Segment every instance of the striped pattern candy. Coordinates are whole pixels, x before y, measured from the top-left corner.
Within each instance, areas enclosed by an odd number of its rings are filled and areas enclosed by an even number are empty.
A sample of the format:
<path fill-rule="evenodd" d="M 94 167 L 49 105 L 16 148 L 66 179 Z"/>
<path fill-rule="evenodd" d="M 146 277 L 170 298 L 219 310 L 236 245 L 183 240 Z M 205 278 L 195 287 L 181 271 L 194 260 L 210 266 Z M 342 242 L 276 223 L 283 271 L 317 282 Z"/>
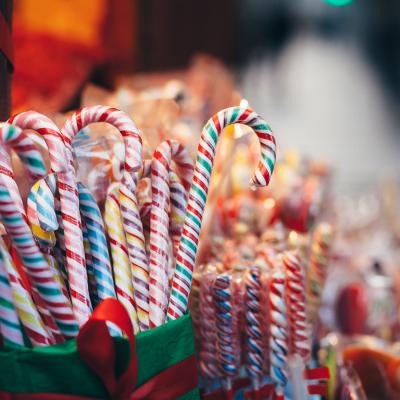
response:
<path fill-rule="evenodd" d="M 124 305 L 131 319 L 136 334 L 139 330 L 138 321 L 133 294 L 132 275 L 125 234 L 123 228 L 122 217 L 120 209 L 119 194 L 119 185 L 115 184 L 110 187 L 106 198 L 105 207 L 105 214 L 104 219 L 106 226 L 112 255 L 114 276 L 117 296 L 118 300 Z"/>
<path fill-rule="evenodd" d="M 38 291 L 46 306 L 56 321 L 61 332 L 67 337 L 75 337 L 79 331 L 68 300 L 63 293 L 61 288 L 49 267 L 44 257 L 36 245 L 29 227 L 23 216 L 16 208 L 5 185 L 0 178 L 0 215 L 7 232 L 10 236 L 27 272 Z"/>
<path fill-rule="evenodd" d="M 260 268 L 256 267 L 252 267 L 244 273 L 244 281 L 245 289 L 244 293 L 245 299 L 244 303 L 245 309 L 245 332 L 246 338 L 245 342 L 246 356 L 246 370 L 250 378 L 252 379 L 254 387 L 257 388 L 261 381 L 263 374 L 264 357 L 263 350 L 263 331 L 262 333 L 263 317 L 261 307 L 262 285 Z"/>
<path fill-rule="evenodd" d="M 213 289 L 213 296 L 215 308 L 216 322 L 216 334 L 217 338 L 216 343 L 217 364 L 221 375 L 225 378 L 229 386 L 229 381 L 237 375 L 238 371 L 238 362 L 237 358 L 239 350 L 236 348 L 235 344 L 237 332 L 235 330 L 235 324 L 232 306 L 233 305 L 232 292 L 232 278 L 228 275 L 220 275 L 215 278 Z"/>
<path fill-rule="evenodd" d="M 283 270 L 277 269 L 272 275 L 270 282 L 270 294 L 269 298 L 270 304 L 270 376 L 275 386 L 277 394 L 282 395 L 285 389 L 288 380 L 287 375 L 288 341 L 288 331 L 287 308 L 285 297 L 286 276 Z"/>
<path fill-rule="evenodd" d="M 100 300 L 103 300 L 110 297 L 114 298 L 116 297 L 108 248 L 102 216 L 96 201 L 88 189 L 82 183 L 78 182 L 79 203 L 81 212 L 87 231 L 87 237 L 89 242 L 89 246 L 92 259 L 92 263 L 96 284 L 97 294 Z"/>
<path fill-rule="evenodd" d="M 119 130 L 123 138 L 125 146 L 125 171 L 123 180 L 123 184 L 130 173 L 136 172 L 140 169 L 142 162 L 142 143 L 139 131 L 131 119 L 123 112 L 114 108 L 103 106 L 92 106 L 83 108 L 75 112 L 65 123 L 61 131 L 64 141 L 69 149 L 68 153 L 71 165 L 73 165 L 73 156 L 72 143 L 73 139 L 80 131 L 91 123 L 102 122 L 110 124 Z M 67 231 L 65 226 L 65 235 L 67 240 Z M 121 204 L 123 204 L 124 199 L 121 199 Z"/>
<path fill-rule="evenodd" d="M 0 333 L 4 343 L 20 346 L 24 346 L 23 330 L 18 317 L 13 298 L 12 291 L 2 256 L 0 251 Z"/>
<path fill-rule="evenodd" d="M 174 257 L 176 256 L 178 249 L 181 236 L 182 232 L 183 225 L 186 213 L 187 196 L 188 194 L 183 185 L 178 175 L 171 169 L 169 172 L 170 200 L 170 218 L 169 229 L 173 242 Z"/>
<path fill-rule="evenodd" d="M 50 164 L 52 172 L 58 173 L 60 201 L 64 231 L 64 242 L 66 253 L 66 268 L 68 272 L 70 291 L 74 313 L 79 325 L 85 323 L 91 313 L 91 307 L 86 273 L 83 241 L 80 216 L 79 213 L 79 204 L 76 180 L 73 169 L 71 169 L 63 138 L 57 126 L 48 118 L 38 113 L 30 111 L 16 115 L 8 121 L 22 129 L 32 129 L 42 135 L 45 140 L 49 150 Z"/>
<path fill-rule="evenodd" d="M 0 238 L 0 262 L 6 272 L 12 290 L 13 302 L 17 311 L 19 318 L 24 328 L 26 334 L 33 346 L 47 346 L 55 343 L 55 341 L 51 334 L 47 331 L 29 293 L 23 286 L 22 281 L 12 260 L 6 248 L 6 246 L 2 238 Z"/>
<path fill-rule="evenodd" d="M 327 274 L 327 270 L 330 260 L 330 255 L 333 237 L 333 230 L 331 225 L 326 223 L 320 223 L 315 229 L 312 240 L 307 277 L 307 294 L 308 310 L 310 314 L 310 323 L 314 322 L 318 315 L 321 297 L 325 283 Z"/>
<path fill-rule="evenodd" d="M 25 209 L 21 198 L 20 197 L 18 186 L 14 180 L 14 172 L 13 172 L 11 160 L 7 147 L 11 147 L 17 154 L 22 162 L 29 177 L 34 180 L 38 179 L 46 174 L 46 168 L 40 152 L 36 150 L 35 145 L 31 138 L 25 134 L 21 129 L 15 126 L 6 123 L 4 124 L 0 124 L 0 141 L 6 147 L 0 147 L 0 173 L 3 177 L 3 181 L 6 185 L 12 197 L 16 199 L 16 205 L 19 211 L 25 215 Z"/>
<path fill-rule="evenodd" d="M 87 228 L 84 220 L 82 220 L 82 230 L 84 243 L 85 253 L 85 257 L 87 273 L 89 290 L 91 302 L 94 309 L 98 305 L 100 301 L 98 297 L 96 284 L 96 280 L 93 266 L 92 257 L 90 250 L 89 236 Z"/>
<path fill-rule="evenodd" d="M 140 170 L 142 162 L 142 143 L 140 133 L 136 126 L 129 116 L 123 112 L 117 109 L 111 107 L 98 105 L 84 108 L 75 112 L 65 123 L 61 131 L 65 142 L 70 148 L 70 153 L 72 156 L 72 142 L 74 137 L 78 134 L 80 130 L 92 123 L 101 122 L 110 124 L 120 131 L 124 141 L 125 147 L 125 171 L 132 172 Z"/>
<path fill-rule="evenodd" d="M 286 289 L 287 293 L 290 334 L 290 349 L 292 354 L 298 354 L 303 360 L 305 365 L 309 364 L 311 352 L 311 344 L 310 337 L 311 333 L 309 329 L 306 308 L 305 285 L 304 272 L 302 263 L 299 255 L 297 251 L 288 251 L 283 254 L 282 262 L 286 269 L 287 277 L 287 285 Z"/>
<path fill-rule="evenodd" d="M 226 126 L 237 123 L 246 125 L 252 128 L 258 137 L 260 142 L 261 157 L 256 171 L 251 181 L 252 186 L 268 186 L 274 167 L 276 158 L 276 147 L 274 135 L 265 121 L 256 113 L 252 110 L 241 107 L 232 107 L 216 113 L 207 123 L 203 129 L 198 149 L 192 184 L 189 194 L 186 217 L 177 256 L 176 264 L 168 310 L 168 319 L 177 319 L 186 312 L 192 277 L 197 252 L 202 219 L 204 212 L 218 137 Z"/>
<path fill-rule="evenodd" d="M 152 201 L 152 205 L 150 219 L 150 258 L 149 262 L 150 274 L 150 280 L 149 284 L 150 294 L 150 323 L 151 327 L 159 326 L 163 324 L 165 320 L 169 297 L 168 264 L 169 212 L 170 196 L 169 177 L 172 161 L 174 161 L 179 173 L 183 185 L 187 190 L 190 186 L 190 183 L 193 171 L 193 165 L 190 157 L 184 146 L 173 140 L 167 140 L 159 145 L 156 149 L 153 155 L 151 167 Z"/>
<path fill-rule="evenodd" d="M 148 257 L 146 250 L 142 221 L 140 215 L 138 201 L 136 195 L 136 189 L 138 178 L 137 173 L 130 173 L 125 172 L 123 181 L 119 187 L 119 200 L 121 216 L 127 244 L 127 248 L 131 266 L 131 273 L 134 292 L 133 290 L 132 294 L 135 300 L 141 331 L 149 330 L 149 278 Z"/>
<path fill-rule="evenodd" d="M 215 276 L 215 274 L 203 274 L 200 284 L 199 314 L 201 315 L 201 322 L 199 325 L 200 343 L 199 360 L 199 366 L 200 372 L 203 378 L 211 380 L 215 379 L 219 374 L 216 356 L 216 341 L 217 337 L 216 330 L 216 316 L 213 298 L 213 287 Z"/>

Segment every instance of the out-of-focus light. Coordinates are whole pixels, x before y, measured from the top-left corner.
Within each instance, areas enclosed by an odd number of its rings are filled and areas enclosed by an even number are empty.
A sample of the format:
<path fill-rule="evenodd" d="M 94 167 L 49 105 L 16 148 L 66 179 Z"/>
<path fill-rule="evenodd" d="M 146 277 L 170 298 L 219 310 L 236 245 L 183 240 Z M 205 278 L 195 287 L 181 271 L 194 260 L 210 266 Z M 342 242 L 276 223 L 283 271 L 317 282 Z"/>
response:
<path fill-rule="evenodd" d="M 345 6 L 351 4 L 353 0 L 322 0 L 325 2 L 330 5 L 335 6 Z"/>
<path fill-rule="evenodd" d="M 275 204 L 275 200 L 271 198 L 268 198 L 263 201 L 264 206 L 268 209 L 270 209 L 274 208 Z"/>

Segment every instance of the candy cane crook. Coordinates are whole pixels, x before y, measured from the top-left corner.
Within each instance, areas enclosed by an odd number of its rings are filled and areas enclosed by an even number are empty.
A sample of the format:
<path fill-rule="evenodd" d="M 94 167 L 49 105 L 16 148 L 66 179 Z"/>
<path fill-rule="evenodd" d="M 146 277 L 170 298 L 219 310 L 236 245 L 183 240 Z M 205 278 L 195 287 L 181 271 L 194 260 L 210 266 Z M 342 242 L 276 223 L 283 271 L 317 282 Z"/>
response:
<path fill-rule="evenodd" d="M 246 125 L 252 128 L 259 139 L 261 155 L 256 171 L 251 181 L 253 187 L 268 186 L 274 168 L 276 157 L 276 145 L 274 136 L 269 126 L 255 111 L 241 107 L 232 107 L 216 113 L 207 123 L 203 129 L 198 149 L 194 173 L 188 201 L 186 218 L 178 251 L 176 263 L 168 309 L 168 319 L 175 319 L 181 316 L 186 312 L 191 286 L 192 276 L 197 254 L 198 244 L 202 221 L 217 143 L 219 136 L 226 126 L 237 123 Z"/>
<path fill-rule="evenodd" d="M 43 115 L 32 111 L 28 111 L 17 115 L 11 118 L 9 122 L 23 129 L 32 129 L 42 135 L 48 147 L 49 152 L 51 171 L 58 174 L 60 201 L 64 231 L 66 256 L 66 267 L 69 279 L 72 304 L 74 313 L 79 325 L 85 323 L 91 313 L 91 308 L 85 262 L 85 256 L 81 226 L 81 221 L 79 211 L 79 203 L 76 179 L 74 172 L 70 164 L 70 160 L 67 156 L 65 145 L 61 134 L 57 126 L 48 118 Z"/>

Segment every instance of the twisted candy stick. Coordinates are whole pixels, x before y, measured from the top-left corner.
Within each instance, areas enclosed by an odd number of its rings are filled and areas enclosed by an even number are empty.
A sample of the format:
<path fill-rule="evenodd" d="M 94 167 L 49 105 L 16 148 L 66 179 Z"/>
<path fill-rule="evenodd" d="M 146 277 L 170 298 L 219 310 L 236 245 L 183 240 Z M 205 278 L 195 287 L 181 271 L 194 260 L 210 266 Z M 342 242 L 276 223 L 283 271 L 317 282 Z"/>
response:
<path fill-rule="evenodd" d="M 18 187 L 14 179 L 14 174 L 11 159 L 6 147 L 12 147 L 14 151 L 16 151 L 24 166 L 28 175 L 33 179 L 38 179 L 46 174 L 46 169 L 40 152 L 36 150 L 33 142 L 28 136 L 24 135 L 21 129 L 8 124 L 0 124 L 0 131 L 2 136 L 1 140 L 5 147 L 0 147 L 0 174 L 12 197 L 16 199 L 16 205 L 21 213 L 25 216 L 25 209 L 22 200 L 20 196 Z"/>
<path fill-rule="evenodd" d="M 140 217 L 140 213 L 136 195 L 135 193 L 138 179 L 137 172 L 131 176 L 124 176 L 124 183 L 120 185 L 120 199 L 121 213 L 123 220 L 123 228 L 125 232 L 128 247 L 128 251 L 132 274 L 134 292 L 133 293 L 135 299 L 141 331 L 149 329 L 149 279 L 148 256 L 146 252 L 145 241 L 142 222 Z"/>
<path fill-rule="evenodd" d="M 35 144 L 32 139 L 17 127 L 7 124 L 2 124 L 2 139 L 3 143 L 11 147 L 17 154 L 22 162 L 24 167 L 28 174 L 33 179 L 38 179 L 46 175 L 46 167 L 44 161 L 40 152 L 35 148 Z M 25 216 L 25 211 L 22 200 L 19 194 L 18 187 L 14 179 L 14 175 L 10 157 L 4 148 L 0 148 L 0 152 L 4 153 L 0 160 L 0 173 L 3 177 L 3 181 L 6 185 L 15 201 L 19 211 Z M 40 245 L 52 238 L 37 225 L 34 225 L 35 233 L 41 238 Z M 28 211 L 28 218 L 37 221 L 37 216 L 36 209 L 32 209 Z M 52 261 L 52 256 L 48 255 L 45 259 Z"/>
<path fill-rule="evenodd" d="M 240 107 L 232 107 L 216 113 L 207 123 L 203 129 L 198 149 L 194 174 L 189 196 L 185 221 L 178 252 L 168 309 L 168 319 L 176 319 L 185 313 L 190 292 L 193 268 L 195 264 L 202 218 L 204 211 L 218 137 L 225 127 L 232 124 L 239 123 L 247 125 L 253 129 L 259 138 L 261 150 L 261 157 L 255 174 L 251 182 L 253 186 L 267 186 L 274 168 L 275 160 L 275 139 L 271 130 L 264 120 L 252 110 Z"/>
<path fill-rule="evenodd" d="M 65 145 L 59 130 L 55 124 L 48 118 L 40 114 L 30 111 L 16 115 L 8 121 L 22 129 L 33 129 L 43 136 L 48 147 L 49 152 L 51 171 L 58 174 L 60 199 L 65 240 L 64 242 L 66 253 L 66 268 L 68 272 L 70 291 L 74 313 L 79 325 L 82 325 L 87 319 L 91 312 L 91 308 L 85 264 L 83 241 L 79 211 L 79 204 L 76 181 L 74 173 L 69 164 L 65 149 Z"/>
<path fill-rule="evenodd" d="M 82 183 L 78 182 L 78 188 L 80 208 L 86 226 L 92 261 L 93 270 L 95 278 L 97 294 L 100 300 L 110 297 L 116 298 L 111 268 L 110 257 L 108 252 L 108 248 L 102 216 L 97 203 L 90 192 Z"/>
<path fill-rule="evenodd" d="M 7 250 L 2 238 L 0 238 L 0 263 L 2 263 L 7 273 L 9 281 L 11 286 L 14 304 L 25 331 L 30 341 L 33 346 L 47 346 L 55 343 L 54 337 L 46 329 L 29 293 L 25 288 L 23 284 L 16 268 Z"/>
<path fill-rule="evenodd" d="M 309 259 L 309 263 L 307 281 L 307 299 L 310 315 L 311 322 L 314 321 L 317 316 L 320 304 L 320 300 L 323 288 L 324 287 L 327 274 L 327 269 L 330 259 L 329 260 L 333 236 L 332 225 L 325 223 L 320 223 L 315 229 L 313 236 L 311 247 L 311 251 Z"/>
<path fill-rule="evenodd" d="M 276 391 L 279 396 L 283 395 L 287 382 L 287 368 L 288 346 L 288 334 L 287 307 L 285 301 L 285 288 L 286 276 L 282 269 L 277 269 L 272 275 L 270 283 L 270 355 L 271 372 L 270 373 L 271 378 L 275 386 Z"/>
<path fill-rule="evenodd" d="M 78 327 L 75 320 L 68 300 L 65 296 L 51 269 L 49 267 L 44 257 L 38 248 L 34 240 L 28 225 L 23 216 L 16 208 L 5 185 L 0 179 L 0 214 L 4 225 L 13 242 L 16 249 L 30 278 L 34 284 L 49 311 L 50 311 L 63 335 L 68 337 L 72 337 L 76 335 L 78 331 Z"/>
<path fill-rule="evenodd" d="M 135 333 L 139 332 L 138 319 L 136 311 L 134 299 L 132 295 L 133 291 L 131 270 L 125 234 L 124 233 L 119 201 L 119 186 L 114 184 L 110 187 L 106 198 L 105 209 L 105 217 L 104 219 L 107 229 L 113 262 L 115 284 L 117 288 L 117 295 L 118 299 L 125 307 L 131 318 Z"/>
<path fill-rule="evenodd" d="M 237 375 L 238 371 L 237 355 L 238 350 L 235 345 L 236 334 L 235 329 L 235 324 L 232 307 L 233 300 L 232 297 L 232 279 L 230 275 L 220 275 L 216 277 L 213 287 L 213 294 L 216 316 L 216 329 L 217 337 L 216 346 L 218 363 L 218 367 L 222 376 L 225 380 L 225 385 L 227 390 L 231 389 L 231 380 Z"/>
<path fill-rule="evenodd" d="M 23 346 L 24 344 L 23 332 L 14 303 L 11 286 L 9 281 L 7 272 L 5 268 L 4 261 L 0 252 L 0 332 L 4 342 L 19 346 Z"/>
<path fill-rule="evenodd" d="M 246 271 L 244 276 L 245 292 L 245 317 L 246 325 L 245 329 L 246 335 L 246 370 L 252 381 L 254 389 L 258 389 L 263 375 L 264 356 L 263 351 L 263 336 L 262 331 L 263 319 L 261 307 L 262 283 L 261 278 L 261 270 L 257 267 L 252 267 Z"/>
<path fill-rule="evenodd" d="M 110 297 L 116 297 L 113 280 L 109 255 L 104 226 L 101 214 L 96 201 L 88 189 L 81 183 L 77 182 L 80 210 L 82 214 L 84 243 L 86 242 L 85 251 L 86 267 L 89 275 L 93 272 L 96 287 L 95 291 L 100 300 Z M 49 230 L 56 230 L 58 226 L 58 221 L 55 204 L 55 195 L 58 189 L 58 178 L 56 174 L 50 174 L 44 179 L 40 181 L 39 190 L 35 193 L 31 191 L 30 196 L 34 197 L 34 203 L 37 208 L 37 213 L 39 221 L 44 229 Z M 63 239 L 59 236 L 59 242 L 63 242 Z"/>
<path fill-rule="evenodd" d="M 6 186 L 1 180 L 3 217 L 3 223 L 13 240 L 16 249 L 19 254 L 28 273 L 45 304 L 46 308 L 51 313 L 62 333 L 67 336 L 75 335 L 77 332 L 77 327 L 68 300 L 63 293 L 61 288 L 55 279 L 53 274 L 44 258 L 33 239 L 32 235 L 23 214 L 19 212 L 10 196 Z M 2 133 L 0 138 L 8 140 L 6 136 Z"/>
<path fill-rule="evenodd" d="M 156 149 L 152 159 L 151 172 L 152 194 L 152 203 L 150 221 L 150 259 L 149 263 L 150 271 L 150 279 L 149 283 L 150 295 L 150 323 L 152 327 L 163 325 L 165 319 L 168 302 L 169 289 L 168 276 L 168 248 L 169 226 L 169 199 L 170 195 L 169 180 L 169 173 L 172 161 L 174 161 L 180 173 L 183 186 L 188 190 L 193 170 L 192 160 L 183 145 L 173 140 L 167 140 L 159 145 Z"/>
<path fill-rule="evenodd" d="M 290 329 L 290 341 L 291 353 L 298 354 L 303 360 L 306 366 L 310 359 L 311 350 L 310 333 L 308 325 L 306 309 L 305 287 L 304 282 L 304 272 L 300 257 L 297 251 L 288 251 L 284 253 L 282 261 L 286 268 L 287 276 L 287 289 L 288 309 Z"/>
<path fill-rule="evenodd" d="M 216 360 L 216 322 L 212 288 L 214 283 L 215 273 L 207 273 L 202 276 L 200 284 L 200 295 L 199 314 L 201 315 L 200 334 L 200 341 L 199 364 L 200 372 L 203 377 L 210 380 L 215 379 L 218 375 L 218 370 Z"/>
<path fill-rule="evenodd" d="M 174 256 L 177 253 L 182 232 L 183 225 L 186 213 L 187 195 L 188 194 L 179 177 L 172 169 L 169 172 L 170 200 L 170 224 L 169 228 L 173 242 Z"/>
<path fill-rule="evenodd" d="M 84 108 L 76 112 L 67 120 L 62 129 L 64 141 L 72 148 L 72 140 L 81 129 L 94 122 L 104 122 L 112 125 L 119 130 L 123 138 L 125 146 L 125 169 L 120 187 L 121 195 L 120 200 L 122 217 L 127 234 L 127 240 L 131 251 L 137 242 L 137 237 L 135 236 L 137 232 L 136 227 L 140 219 L 138 212 L 135 208 L 131 209 L 130 207 L 134 206 L 135 198 L 133 180 L 131 175 L 139 170 L 142 164 L 142 144 L 140 134 L 132 120 L 123 112 L 110 107 L 100 106 L 93 106 Z M 71 164 L 72 162 L 72 149 L 70 152 Z M 141 260 L 139 256 L 136 260 Z"/>

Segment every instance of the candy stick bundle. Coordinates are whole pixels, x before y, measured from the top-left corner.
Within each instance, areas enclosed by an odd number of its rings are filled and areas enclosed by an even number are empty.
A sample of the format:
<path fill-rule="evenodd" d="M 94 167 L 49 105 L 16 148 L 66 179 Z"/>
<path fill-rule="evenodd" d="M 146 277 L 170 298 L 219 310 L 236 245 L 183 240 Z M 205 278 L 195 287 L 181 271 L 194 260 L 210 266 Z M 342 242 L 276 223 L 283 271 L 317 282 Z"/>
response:
<path fill-rule="evenodd" d="M 141 133 L 127 115 L 115 108 L 95 106 L 81 109 L 70 116 L 61 129 L 46 116 L 30 111 L 19 114 L 0 126 L 0 220 L 5 229 L 6 242 L 1 241 L 0 279 L 3 286 L 0 313 L 0 332 L 5 341 L 17 345 L 40 346 L 58 343 L 75 336 L 98 304 L 108 298 L 117 298 L 126 308 L 136 333 L 164 324 L 168 320 L 178 318 L 186 312 L 204 211 L 218 137 L 225 127 L 239 122 L 253 128 L 260 142 L 261 158 L 252 182 L 252 186 L 266 186 L 269 182 L 275 162 L 275 138 L 263 119 L 251 109 L 233 107 L 219 112 L 206 125 L 202 134 L 195 167 L 185 147 L 173 140 L 166 140 L 158 145 L 150 159 L 143 160 Z M 78 179 L 72 144 L 74 137 L 84 128 L 94 122 L 108 123 L 120 131 L 125 149 L 122 174 L 116 174 L 117 181 L 109 186 L 104 205 L 98 204 L 90 191 Z M 215 373 L 225 376 L 227 385 L 237 373 L 238 360 L 233 348 L 238 347 L 239 337 L 230 338 L 231 333 L 239 328 L 239 320 L 231 315 L 231 309 L 236 310 L 235 296 L 237 283 L 232 275 L 222 279 L 216 279 L 208 293 L 209 311 L 214 309 L 213 299 L 219 299 L 219 316 L 214 322 L 219 361 L 210 369 L 209 378 Z M 24 203 L 11 167 L 10 151 L 16 151 L 33 185 Z M 256 349 L 252 360 L 258 360 L 260 350 L 257 346 L 259 332 L 254 329 L 248 344 Z M 51 169 L 45 165 L 42 155 L 46 145 Z M 255 304 L 247 318 L 260 318 Z M 31 129 L 44 138 L 42 142 L 33 139 Z M 258 294 L 249 288 L 255 302 Z"/>
<path fill-rule="evenodd" d="M 306 263 L 299 250 L 290 249 L 290 243 L 285 235 L 273 235 L 272 230 L 281 228 L 275 227 L 266 235 L 258 238 L 247 235 L 223 241 L 219 244 L 211 262 L 200 267 L 197 271 L 199 305 L 193 308 L 198 333 L 199 365 L 200 374 L 204 379 L 204 389 L 206 393 L 220 384 L 227 396 L 231 388 L 239 385 L 240 379 L 234 384 L 235 379 L 246 377 L 250 380 L 243 387 L 251 398 L 263 398 L 267 393 L 274 392 L 276 398 L 303 398 L 309 386 L 310 395 L 313 389 L 306 381 L 306 376 L 312 365 L 312 329 L 311 322 L 314 315 L 314 309 L 309 309 Z M 224 349 L 234 349 L 234 354 L 241 355 L 236 364 L 226 362 L 233 353 L 225 352 L 223 357 L 225 368 L 236 373 L 216 373 L 214 368 L 220 364 L 222 358 L 219 354 L 218 325 L 221 321 L 221 308 L 224 307 L 223 321 L 240 321 L 237 332 L 228 336 L 233 340 Z M 320 232 L 331 232 L 331 226 L 324 223 L 316 226 L 314 233 L 310 237 L 308 263 L 315 259 L 314 248 L 321 249 Z M 318 258 L 324 262 L 325 277 L 330 260 L 329 256 L 331 243 L 326 234 L 323 247 L 325 258 Z M 234 280 L 239 289 L 235 295 L 237 302 L 229 302 L 232 282 L 230 278 L 240 276 Z M 224 283 L 224 290 L 220 290 L 218 298 L 209 296 L 215 286 L 215 282 Z M 241 338 L 234 348 L 234 338 Z M 256 250 L 262 246 L 262 253 Z M 213 337 L 215 330 L 217 338 Z"/>

